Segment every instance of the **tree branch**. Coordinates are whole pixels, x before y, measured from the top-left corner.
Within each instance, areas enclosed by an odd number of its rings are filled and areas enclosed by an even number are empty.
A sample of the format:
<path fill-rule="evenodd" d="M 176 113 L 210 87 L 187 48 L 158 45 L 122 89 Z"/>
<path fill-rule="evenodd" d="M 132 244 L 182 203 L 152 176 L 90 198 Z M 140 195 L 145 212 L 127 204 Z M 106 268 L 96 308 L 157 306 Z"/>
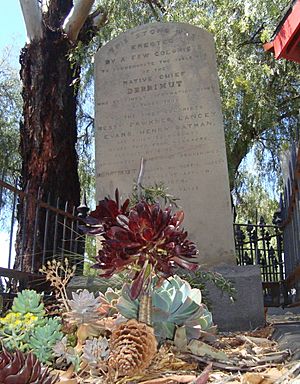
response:
<path fill-rule="evenodd" d="M 240 48 L 245 45 L 250 44 L 261 44 L 261 41 L 259 40 L 255 40 L 255 38 L 265 27 L 265 23 L 262 23 L 262 24 L 252 35 L 249 39 L 245 41 L 240 43 L 237 47 Z"/>
<path fill-rule="evenodd" d="M 162 14 L 166 14 L 167 11 L 166 10 L 162 4 L 157 0 L 144 0 L 146 4 L 148 4 L 151 9 L 152 13 L 156 20 L 160 21 L 161 18 L 158 13 L 156 9 L 155 10 L 155 6 Z"/>
<path fill-rule="evenodd" d="M 74 5 L 71 10 L 69 14 L 66 18 L 63 25 L 63 29 L 66 33 L 69 39 L 73 42 L 77 40 L 79 33 L 86 20 L 88 17 L 95 0 L 78 0 Z"/>
<path fill-rule="evenodd" d="M 26 27 L 27 37 L 27 42 L 30 43 L 36 39 L 41 39 L 43 34 L 42 29 L 42 14 L 41 9 L 39 5 L 38 0 L 19 0 L 21 7 Z"/>
<path fill-rule="evenodd" d="M 93 26 L 94 26 L 99 29 L 105 25 L 108 21 L 108 12 L 100 7 L 97 10 L 92 13 L 89 17 L 91 17 L 93 21 Z"/>

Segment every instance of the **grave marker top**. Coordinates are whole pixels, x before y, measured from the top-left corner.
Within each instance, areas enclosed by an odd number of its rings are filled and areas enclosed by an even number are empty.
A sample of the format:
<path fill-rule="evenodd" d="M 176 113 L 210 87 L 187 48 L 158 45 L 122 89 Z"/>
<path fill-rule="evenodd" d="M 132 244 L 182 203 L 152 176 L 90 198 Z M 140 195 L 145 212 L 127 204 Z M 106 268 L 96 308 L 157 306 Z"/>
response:
<path fill-rule="evenodd" d="M 132 191 L 133 181 L 137 178 L 141 157 L 145 158 L 145 175 L 143 181 L 143 185 L 152 185 L 156 182 L 163 182 L 172 194 L 180 198 L 180 203 L 186 215 L 185 227 L 198 246 L 200 253 L 199 261 L 209 266 L 224 263 L 234 263 L 234 249 L 231 208 L 223 126 L 213 40 L 212 36 L 207 32 L 191 25 L 179 23 L 152 23 L 125 32 L 99 50 L 95 57 L 96 71 L 96 179 L 98 200 L 108 195 L 113 196 L 115 188 L 118 187 L 123 196 L 127 197 Z"/>

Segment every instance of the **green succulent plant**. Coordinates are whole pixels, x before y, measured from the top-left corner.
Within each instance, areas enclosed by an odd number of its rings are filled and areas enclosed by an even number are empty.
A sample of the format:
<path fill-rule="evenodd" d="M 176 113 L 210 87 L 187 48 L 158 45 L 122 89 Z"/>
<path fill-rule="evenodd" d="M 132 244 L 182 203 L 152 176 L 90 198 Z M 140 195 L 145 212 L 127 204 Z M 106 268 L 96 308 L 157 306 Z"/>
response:
<path fill-rule="evenodd" d="M 61 323 L 59 318 L 47 318 L 44 325 L 36 327 L 33 331 L 29 340 L 29 344 L 30 348 L 35 354 L 42 363 L 50 363 L 53 359 L 53 348 L 56 343 L 63 338 L 64 335 L 61 331 Z"/>
<path fill-rule="evenodd" d="M 0 337 L 4 347 L 10 351 L 19 350 L 22 352 L 33 352 L 39 359 L 43 363 L 49 363 L 53 359 L 52 352 L 52 348 L 55 343 L 63 337 L 61 330 L 61 322 L 60 318 L 49 318 L 45 317 L 44 305 L 41 301 L 41 296 L 34 291 L 27 290 L 19 293 L 13 302 L 12 311 L 8 312 L 5 317 L 0 318 Z"/>
<path fill-rule="evenodd" d="M 169 339 L 173 339 L 175 331 L 177 326 L 185 326 L 187 338 L 188 340 L 200 338 L 203 331 L 208 332 L 214 331 L 211 312 L 207 308 L 201 301 L 202 299 L 201 291 L 196 288 L 192 288 L 188 282 L 175 275 L 162 283 L 162 285 L 153 289 L 152 298 L 152 317 L 153 325 L 156 337 L 160 340 Z M 128 284 L 124 284 L 121 295 L 116 306 L 120 313 L 128 319 L 134 318 L 138 318 L 139 300 L 132 300 L 130 294 L 130 288 Z M 154 280 L 155 285 L 158 280 Z"/>
<path fill-rule="evenodd" d="M 14 299 L 12 307 L 12 311 L 16 313 L 26 314 L 27 313 L 31 313 L 38 316 L 44 316 L 45 314 L 43 301 L 42 303 L 41 299 L 41 295 L 36 292 L 33 290 L 23 290 L 22 292 L 18 293 L 17 297 Z"/>
<path fill-rule="evenodd" d="M 93 292 L 90 293 L 86 288 L 78 293 L 72 292 L 72 299 L 67 301 L 70 307 L 70 311 L 67 315 L 69 321 L 74 323 L 78 325 L 82 324 L 91 323 L 99 318 L 99 314 L 98 309 L 100 305 L 99 300 L 95 296 Z"/>

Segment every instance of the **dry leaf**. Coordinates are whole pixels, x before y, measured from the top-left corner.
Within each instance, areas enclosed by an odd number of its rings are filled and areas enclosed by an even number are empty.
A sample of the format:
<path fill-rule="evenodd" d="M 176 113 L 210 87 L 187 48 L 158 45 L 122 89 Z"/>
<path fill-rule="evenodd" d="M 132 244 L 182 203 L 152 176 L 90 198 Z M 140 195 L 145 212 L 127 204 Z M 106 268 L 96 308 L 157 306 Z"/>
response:
<path fill-rule="evenodd" d="M 201 375 L 197 377 L 193 384 L 206 384 L 209 378 L 209 374 L 212 369 L 212 363 L 211 363 L 209 364 L 208 364 L 201 374 Z"/>
<path fill-rule="evenodd" d="M 78 382 L 76 378 L 72 379 L 64 379 L 60 380 L 57 384 L 78 384 Z"/>
<path fill-rule="evenodd" d="M 77 332 L 78 343 L 80 344 L 80 345 L 84 343 L 85 340 L 89 337 L 95 337 L 99 336 L 99 331 L 98 327 L 94 324 L 90 324 L 86 323 L 88 324 L 81 324 L 78 329 Z"/>
<path fill-rule="evenodd" d="M 261 337 L 245 336 L 241 336 L 240 338 L 245 341 L 247 342 L 255 347 L 259 346 L 260 347 L 275 347 L 273 346 L 277 344 L 275 342 L 270 340 L 266 338 Z"/>
<path fill-rule="evenodd" d="M 175 333 L 174 340 L 174 345 L 181 351 L 186 351 L 187 349 L 187 341 L 186 330 L 184 326 L 182 327 L 178 327 Z"/>
<path fill-rule="evenodd" d="M 192 339 L 188 345 L 188 349 L 194 354 L 198 356 L 208 356 L 218 360 L 227 361 L 229 360 L 226 354 L 222 351 L 220 351 L 213 347 L 199 340 Z"/>
<path fill-rule="evenodd" d="M 275 381 L 267 377 L 266 376 L 265 374 L 255 373 L 246 373 L 246 374 L 242 376 L 242 384 L 273 384 L 274 382 Z"/>
<path fill-rule="evenodd" d="M 166 377 L 140 382 L 140 384 L 167 384 L 186 383 L 190 383 L 197 378 L 196 377 L 195 375 L 171 375 Z"/>
<path fill-rule="evenodd" d="M 270 326 L 266 326 L 266 327 L 259 329 L 256 330 L 249 333 L 249 336 L 258 337 L 267 338 L 271 337 L 275 329 L 274 327 Z"/>

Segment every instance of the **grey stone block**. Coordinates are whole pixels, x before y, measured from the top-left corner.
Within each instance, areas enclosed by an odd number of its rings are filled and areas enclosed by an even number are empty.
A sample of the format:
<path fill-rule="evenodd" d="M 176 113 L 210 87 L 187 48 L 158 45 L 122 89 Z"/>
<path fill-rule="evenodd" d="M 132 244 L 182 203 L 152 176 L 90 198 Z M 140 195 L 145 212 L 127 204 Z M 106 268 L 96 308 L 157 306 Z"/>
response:
<path fill-rule="evenodd" d="M 229 297 L 218 289 L 211 283 L 208 286 L 208 297 L 212 305 L 213 320 L 220 331 L 242 331 L 254 329 L 265 324 L 264 310 L 263 293 L 260 270 L 258 266 L 223 266 L 214 268 L 214 271 L 222 274 L 227 279 L 233 282 L 236 289 L 236 300 L 233 304 Z"/>
<path fill-rule="evenodd" d="M 106 278 L 101 278 L 94 276 L 74 276 L 71 280 L 67 286 L 67 293 L 68 297 L 72 298 L 72 292 L 75 292 L 80 289 L 86 289 L 90 292 L 94 292 L 95 293 L 100 292 L 105 293 L 108 287 L 120 289 L 123 285 L 123 281 L 119 276 L 114 276 L 108 279 Z"/>

